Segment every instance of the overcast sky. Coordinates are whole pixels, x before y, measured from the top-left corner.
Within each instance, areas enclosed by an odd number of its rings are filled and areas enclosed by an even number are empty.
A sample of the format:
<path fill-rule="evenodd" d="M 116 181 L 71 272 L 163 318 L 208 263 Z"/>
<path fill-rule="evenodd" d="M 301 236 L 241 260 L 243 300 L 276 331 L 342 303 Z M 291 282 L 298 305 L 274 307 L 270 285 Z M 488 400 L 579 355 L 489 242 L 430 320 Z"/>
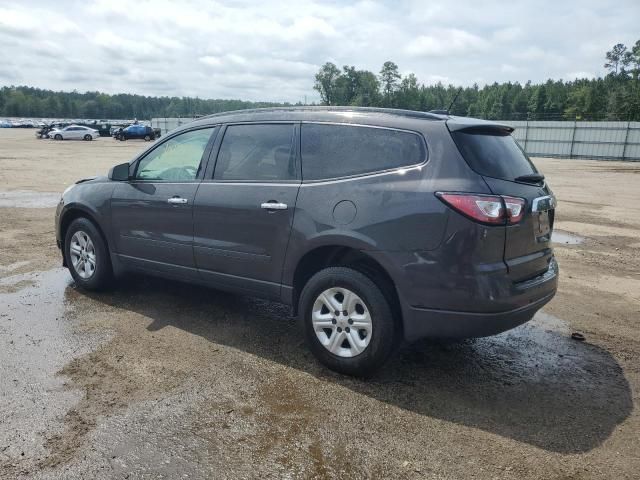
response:
<path fill-rule="evenodd" d="M 435 0 L 374 2 L 368 1 L 218 1 L 110 0 L 97 2 L 56 0 L 21 2 L 0 0 L 0 85 L 28 85 L 59 90 L 94 90 L 159 95 L 280 101 L 317 100 L 319 95 L 313 90 L 314 75 L 322 64 L 330 60 L 340 66 L 347 64 L 378 73 L 384 61 L 394 60 L 403 74 L 414 72 L 423 83 L 483 84 L 503 81 L 538 82 L 550 78 L 592 77 L 603 74 L 604 52 L 618 41 L 630 45 L 640 38 L 640 0 L 568 0 L 498 1 Z"/>

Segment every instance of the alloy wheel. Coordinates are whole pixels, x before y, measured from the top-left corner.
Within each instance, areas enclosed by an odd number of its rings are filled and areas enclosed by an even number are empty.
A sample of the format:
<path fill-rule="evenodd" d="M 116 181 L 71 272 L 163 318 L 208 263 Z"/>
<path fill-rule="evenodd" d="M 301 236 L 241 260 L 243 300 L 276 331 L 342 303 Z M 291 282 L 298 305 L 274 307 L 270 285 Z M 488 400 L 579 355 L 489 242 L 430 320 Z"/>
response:
<path fill-rule="evenodd" d="M 372 320 L 370 312 L 365 303 L 357 294 L 346 288 L 340 287 L 333 287 L 322 292 L 315 300 L 312 311 L 312 322 L 315 333 L 319 341 L 328 351 L 337 356 L 345 358 L 355 357 L 365 351 L 371 339 L 372 331 Z"/>
<path fill-rule="evenodd" d="M 96 254 L 93 242 L 88 234 L 80 230 L 75 232 L 71 239 L 69 248 L 72 265 L 76 273 L 83 279 L 87 279 L 94 275 L 96 267 Z"/>

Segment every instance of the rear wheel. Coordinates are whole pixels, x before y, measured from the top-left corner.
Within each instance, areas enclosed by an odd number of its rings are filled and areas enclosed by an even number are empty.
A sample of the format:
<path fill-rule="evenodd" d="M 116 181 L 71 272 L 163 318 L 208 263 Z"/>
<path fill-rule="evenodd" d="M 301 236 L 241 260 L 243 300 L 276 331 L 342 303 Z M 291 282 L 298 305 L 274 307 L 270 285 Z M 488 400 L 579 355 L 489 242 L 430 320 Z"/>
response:
<path fill-rule="evenodd" d="M 389 303 L 380 289 L 371 279 L 357 271 L 344 267 L 331 267 L 316 273 L 306 284 L 301 294 L 299 308 L 307 342 L 314 355 L 327 367 L 338 372 L 350 375 L 363 376 L 369 375 L 382 366 L 392 352 L 395 342 L 395 327 L 393 317 Z"/>
<path fill-rule="evenodd" d="M 106 288 L 110 284 L 113 275 L 107 246 L 97 228 L 89 219 L 81 217 L 74 220 L 69 226 L 65 235 L 64 253 L 67 266 L 77 285 L 88 290 L 98 290 Z"/>
<path fill-rule="evenodd" d="M 56 134 L 54 137 L 55 140 L 62 140 L 63 138 L 61 134 Z"/>

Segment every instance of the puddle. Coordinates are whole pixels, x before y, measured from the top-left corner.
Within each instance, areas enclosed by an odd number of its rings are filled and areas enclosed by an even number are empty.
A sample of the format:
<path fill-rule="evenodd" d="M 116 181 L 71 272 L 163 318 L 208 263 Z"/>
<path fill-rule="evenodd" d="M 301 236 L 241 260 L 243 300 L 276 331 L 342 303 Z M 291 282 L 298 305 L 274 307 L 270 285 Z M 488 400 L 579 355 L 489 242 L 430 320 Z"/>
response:
<path fill-rule="evenodd" d="M 0 208 L 48 208 L 55 207 L 61 199 L 61 193 L 57 192 L 38 192 L 22 190 L 17 190 L 15 191 L 10 191 L 0 192 Z"/>
<path fill-rule="evenodd" d="M 578 245 L 584 243 L 585 238 L 571 233 L 555 229 L 552 234 L 552 242 L 560 244 L 571 245 Z"/>
<path fill-rule="evenodd" d="M 17 289 L 9 293 L 0 293 L 0 390 L 1 394 L 0 413 L 2 424 L 0 431 L 0 448 L 4 449 L 0 458 L 0 476 L 2 476 L 2 462 L 9 458 L 13 461 L 39 457 L 46 455 L 41 433 L 45 431 L 58 431 L 62 425 L 61 421 L 68 409 L 78 402 L 82 392 L 64 389 L 66 379 L 55 374 L 71 359 L 94 349 L 102 340 L 93 335 L 76 333 L 73 317 L 74 307 L 69 300 L 69 286 L 72 279 L 64 269 L 56 269 L 46 272 L 36 272 L 8 277 L 1 280 L 0 285 L 15 285 Z M 29 283 L 27 287 L 21 288 L 23 282 Z"/>

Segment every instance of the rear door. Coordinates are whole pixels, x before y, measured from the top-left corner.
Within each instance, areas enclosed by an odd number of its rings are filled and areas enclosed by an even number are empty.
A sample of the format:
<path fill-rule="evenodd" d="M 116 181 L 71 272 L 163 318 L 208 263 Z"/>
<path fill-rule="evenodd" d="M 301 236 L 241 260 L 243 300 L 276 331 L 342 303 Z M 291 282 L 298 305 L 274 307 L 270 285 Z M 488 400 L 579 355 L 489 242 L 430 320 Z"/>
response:
<path fill-rule="evenodd" d="M 207 175 L 209 179 L 202 183 L 196 196 L 194 207 L 194 257 L 201 276 L 207 282 L 220 288 L 228 287 L 273 298 L 279 299 L 283 264 L 292 224 L 297 196 L 301 181 L 296 139 L 298 126 L 293 123 L 268 123 L 228 125 L 223 133 L 215 165 Z"/>
<path fill-rule="evenodd" d="M 525 199 L 523 218 L 516 224 L 506 226 L 504 258 L 513 281 L 521 281 L 543 273 L 547 270 L 552 257 L 551 238 L 554 217 L 555 199 L 544 179 L 540 180 L 535 178 L 539 173 L 534 165 L 517 144 L 511 135 L 511 129 L 498 126 L 479 126 L 456 129 L 450 127 L 453 137 L 460 151 L 470 167 L 482 176 L 494 194 Z"/>

